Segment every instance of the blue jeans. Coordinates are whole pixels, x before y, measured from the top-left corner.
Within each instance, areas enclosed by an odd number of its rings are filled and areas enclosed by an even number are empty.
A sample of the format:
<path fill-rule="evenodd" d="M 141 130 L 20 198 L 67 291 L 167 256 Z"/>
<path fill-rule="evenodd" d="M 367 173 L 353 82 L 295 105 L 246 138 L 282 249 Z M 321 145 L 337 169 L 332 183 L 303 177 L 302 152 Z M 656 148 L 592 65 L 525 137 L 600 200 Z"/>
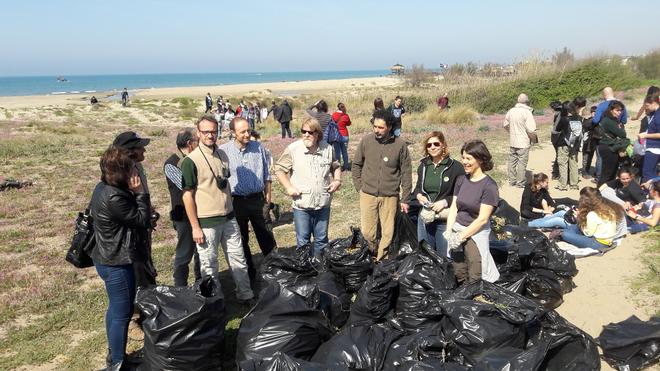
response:
<path fill-rule="evenodd" d="M 418 218 L 417 227 L 418 241 L 420 242 L 424 240 L 442 257 L 447 258 L 447 242 L 445 238 L 442 234 L 446 231 L 446 221 L 437 221 L 427 224 L 420 218 Z"/>
<path fill-rule="evenodd" d="M 112 364 L 117 363 L 123 360 L 126 348 L 128 327 L 133 311 L 133 305 L 136 293 L 135 286 L 135 277 L 132 264 L 116 266 L 112 266 L 99 264 L 94 265 L 100 277 L 105 283 L 106 291 L 109 301 L 109 305 L 105 315 L 106 334 L 111 354 Z"/>
<path fill-rule="evenodd" d="M 300 247 L 310 243 L 312 235 L 314 237 L 313 248 L 313 255 L 319 256 L 328 243 L 328 225 L 330 213 L 330 206 L 318 210 L 304 209 L 293 209 L 293 217 L 296 234 L 297 246 Z"/>
<path fill-rule="evenodd" d="M 565 229 L 568 225 L 564 219 L 565 210 L 561 210 L 551 215 L 547 215 L 542 218 L 536 219 L 528 222 L 528 226 L 534 228 L 560 228 Z"/>
<path fill-rule="evenodd" d="M 338 142 L 335 143 L 335 157 L 337 161 L 342 160 L 342 170 L 348 170 L 350 161 L 347 148 L 348 148 L 349 136 L 340 136 Z"/>
<path fill-rule="evenodd" d="M 571 224 L 562 232 L 561 236 L 562 240 L 566 242 L 579 248 L 591 248 L 596 250 L 600 250 L 609 247 L 597 241 L 595 238 L 586 236 L 582 233 L 578 226 Z"/>
<path fill-rule="evenodd" d="M 634 234 L 649 230 L 649 226 L 646 224 L 637 222 L 627 215 L 626 214 L 626 218 L 627 228 L 629 233 Z"/>
<path fill-rule="evenodd" d="M 642 174 L 642 182 L 645 182 L 656 177 L 657 177 L 657 165 L 660 158 L 660 155 L 654 154 L 648 151 L 646 151 L 644 155 L 643 167 Z"/>

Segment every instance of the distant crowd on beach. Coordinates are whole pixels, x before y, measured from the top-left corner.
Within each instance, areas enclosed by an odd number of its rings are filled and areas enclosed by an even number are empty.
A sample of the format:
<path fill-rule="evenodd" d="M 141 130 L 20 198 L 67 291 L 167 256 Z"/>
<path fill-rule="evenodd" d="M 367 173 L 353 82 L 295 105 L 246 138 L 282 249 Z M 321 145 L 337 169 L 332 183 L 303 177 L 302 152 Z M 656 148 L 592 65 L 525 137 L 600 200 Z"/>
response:
<path fill-rule="evenodd" d="M 176 149 L 163 165 L 171 202 L 170 217 L 177 234 L 173 276 L 175 285 L 186 286 L 191 273 L 197 279 L 217 273 L 223 255 L 228 263 L 239 303 L 251 307 L 255 302 L 253 288 L 257 267 L 249 247 L 250 228 L 264 257 L 278 246 L 273 230 L 277 201 L 290 203 L 297 247 L 311 246 L 311 254 L 319 259 L 327 245 L 332 203 L 349 176 L 358 194 L 360 230 L 377 264 L 389 259 L 398 217 L 409 218 L 417 227 L 417 240 L 426 242 L 442 257 L 451 262 L 458 282 L 498 281 L 499 274 L 491 252 L 491 217 L 503 207 L 498 184 L 488 173 L 496 166 L 486 143 L 476 138 L 463 143 L 455 158 L 451 156 L 447 139 L 440 129 L 429 131 L 421 143 L 423 155 L 416 166 L 417 181 L 413 182 L 413 160 L 404 139 L 406 110 L 403 97 L 397 96 L 386 106 L 382 98 L 375 98 L 371 119 L 372 131 L 361 137 L 349 155 L 349 128 L 352 122 L 345 104 L 339 101 L 333 113 L 323 98 L 306 107 L 295 139 L 275 160 L 254 127 L 271 114 L 281 126 L 282 138 L 292 137 L 293 110 L 287 101 L 267 107 L 241 100 L 235 108 L 220 95 L 214 100 L 210 93 L 205 98 L 206 113 L 193 126 L 177 133 Z M 524 189 L 520 205 L 521 224 L 547 232 L 549 238 L 561 242 L 576 255 L 601 254 L 617 246 L 625 235 L 654 228 L 660 221 L 660 179 L 657 174 L 660 145 L 660 90 L 652 86 L 633 120 L 645 116 L 638 136 L 629 139 L 624 126 L 628 118 L 624 104 L 614 98 L 612 88 L 603 88 L 603 100 L 584 113 L 588 101 L 581 97 L 552 105 L 555 112 L 552 134 L 558 190 L 579 189 L 579 200 L 552 198 L 549 191 L 553 170 L 530 175 L 527 166 L 531 147 L 538 142 L 537 128 L 528 96 L 521 93 L 501 124 L 509 133 L 508 186 Z M 159 217 L 151 201 L 146 175 L 141 164 L 150 140 L 130 131 L 119 134 L 100 159 L 101 179 L 94 191 L 90 206 L 97 243 L 91 255 L 98 273 L 105 282 L 110 304 L 106 315 L 110 365 L 125 362 L 126 332 L 132 317 L 136 288 L 156 284 L 156 268 L 151 257 L 151 235 Z M 279 182 L 286 198 L 274 200 L 272 181 Z M 589 185 L 579 188 L 580 178 L 577 157 L 582 152 L 582 177 Z M 437 102 L 441 109 L 448 109 L 447 96 Z M 231 135 L 220 143 L 224 125 Z"/>

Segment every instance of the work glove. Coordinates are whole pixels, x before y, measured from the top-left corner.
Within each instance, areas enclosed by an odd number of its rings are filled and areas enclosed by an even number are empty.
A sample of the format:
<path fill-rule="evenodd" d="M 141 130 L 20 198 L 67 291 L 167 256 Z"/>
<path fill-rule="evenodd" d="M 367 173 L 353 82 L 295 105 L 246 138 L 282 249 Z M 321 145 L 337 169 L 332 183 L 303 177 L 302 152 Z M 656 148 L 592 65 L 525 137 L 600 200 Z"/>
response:
<path fill-rule="evenodd" d="M 452 250 L 457 248 L 461 246 L 461 245 L 464 241 L 461 238 L 458 232 L 447 231 L 443 233 L 443 235 L 447 241 L 448 249 Z"/>

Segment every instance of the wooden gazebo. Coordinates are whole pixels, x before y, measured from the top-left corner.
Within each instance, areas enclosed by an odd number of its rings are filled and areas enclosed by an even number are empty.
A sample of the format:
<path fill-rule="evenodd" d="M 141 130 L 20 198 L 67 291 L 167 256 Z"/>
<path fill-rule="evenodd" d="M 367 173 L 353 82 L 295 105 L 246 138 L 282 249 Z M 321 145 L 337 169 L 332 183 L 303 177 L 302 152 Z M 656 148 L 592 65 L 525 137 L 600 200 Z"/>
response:
<path fill-rule="evenodd" d="M 397 63 L 390 68 L 392 74 L 397 75 L 403 75 L 405 72 L 405 67 L 402 65 Z"/>

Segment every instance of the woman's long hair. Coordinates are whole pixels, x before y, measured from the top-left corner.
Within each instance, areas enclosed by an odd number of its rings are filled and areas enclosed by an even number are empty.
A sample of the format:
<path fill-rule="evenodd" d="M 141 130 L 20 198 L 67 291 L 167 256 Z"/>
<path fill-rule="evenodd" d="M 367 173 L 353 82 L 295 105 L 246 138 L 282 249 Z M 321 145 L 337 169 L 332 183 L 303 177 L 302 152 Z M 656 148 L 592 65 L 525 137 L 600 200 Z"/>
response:
<path fill-rule="evenodd" d="M 617 222 L 625 217 L 623 208 L 619 205 L 609 200 L 602 197 L 598 189 L 591 187 L 584 187 L 580 192 L 580 198 L 578 206 L 577 222 L 581 230 L 586 226 L 586 219 L 588 213 L 593 211 L 601 218 L 605 220 Z"/>
<path fill-rule="evenodd" d="M 441 131 L 431 131 L 424 139 L 423 144 L 423 148 L 424 156 L 429 158 L 431 157 L 427 147 L 426 146 L 431 138 L 438 138 L 443 147 L 440 155 L 443 159 L 449 156 L 449 149 L 446 142 L 444 135 Z"/>
<path fill-rule="evenodd" d="M 541 172 L 542 173 L 537 173 L 533 175 L 532 183 L 530 188 L 533 193 L 539 192 L 541 189 L 540 183 L 541 183 L 549 179 L 549 178 L 546 174 Z"/>

